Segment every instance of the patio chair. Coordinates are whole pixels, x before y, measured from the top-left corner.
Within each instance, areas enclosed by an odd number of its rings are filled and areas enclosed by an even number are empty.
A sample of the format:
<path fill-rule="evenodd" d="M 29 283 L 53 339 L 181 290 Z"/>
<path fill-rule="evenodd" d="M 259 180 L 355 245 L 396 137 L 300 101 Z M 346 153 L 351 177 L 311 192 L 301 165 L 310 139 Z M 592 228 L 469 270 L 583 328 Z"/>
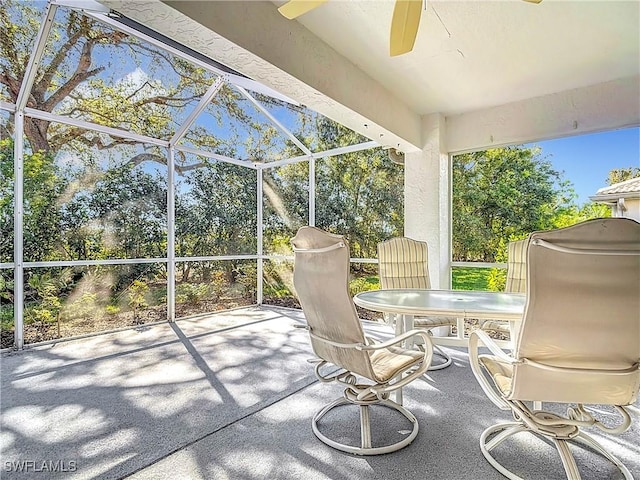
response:
<path fill-rule="evenodd" d="M 505 288 L 505 292 L 514 293 L 526 293 L 526 256 L 528 239 L 513 241 L 508 243 L 507 272 Z M 515 333 L 511 331 L 509 322 L 497 320 L 487 320 L 481 323 L 480 328 L 486 331 L 492 331 L 502 333 L 511 336 Z M 514 344 L 516 340 L 512 338 Z"/>
<path fill-rule="evenodd" d="M 609 218 L 592 220 L 562 229 L 531 234 L 528 240 L 527 271 L 528 290 L 525 311 L 514 351 L 507 356 L 484 331 L 478 329 L 470 334 L 469 353 L 473 372 L 487 396 L 501 409 L 512 411 L 515 421 L 489 427 L 481 434 L 480 445 L 482 453 L 492 466 L 510 479 L 521 479 L 496 460 L 492 450 L 519 432 L 531 432 L 556 446 L 568 479 L 580 479 L 578 468 L 570 448 L 571 441 L 590 447 L 614 464 L 626 479 L 632 478 L 628 469 L 599 443 L 581 429 L 593 426 L 609 434 L 622 433 L 630 427 L 631 418 L 627 407 L 637 400 L 640 381 L 640 224 L 632 219 Z M 612 411 L 604 417 L 586 404 L 606 405 Z M 557 403 L 571 404 L 563 416 Z M 479 355 L 478 348 L 483 344 L 492 353 Z M 545 402 L 546 412 L 538 402 Z"/>
<path fill-rule="evenodd" d="M 389 398 L 391 394 L 422 375 L 428 367 L 432 356 L 431 343 L 427 331 L 413 330 L 381 343 L 375 343 L 365 336 L 348 288 L 349 265 L 350 257 L 348 244 L 343 236 L 331 234 L 314 227 L 301 227 L 292 241 L 295 254 L 294 273 L 294 286 L 305 316 L 312 347 L 317 357 L 315 374 L 322 383 L 336 381 L 346 386 L 343 396 L 323 408 L 313 417 L 312 424 L 313 432 L 322 442 L 341 451 L 363 455 L 372 455 L 393 452 L 410 444 L 418 434 L 418 422 L 414 415 L 402 406 Z M 319 422 L 328 412 L 342 405 L 357 405 L 360 411 L 360 445 L 351 445 L 332 439 L 320 431 Z M 397 411 L 411 423 L 411 432 L 390 444 L 373 445 L 372 440 L 369 408 L 374 405 L 381 405 Z M 414 338 L 421 338 L 426 348 L 422 351 L 402 348 L 401 343 Z M 320 372 L 327 365 L 328 373 Z M 397 427 L 392 433 L 398 437 Z M 385 439 L 384 435 L 375 437 Z"/>
<path fill-rule="evenodd" d="M 421 289 L 431 289 L 428 267 L 428 247 L 426 242 L 419 241 L 406 237 L 397 237 L 377 244 L 380 287 L 384 289 L 400 289 L 404 288 Z M 456 326 L 456 319 L 452 317 L 419 317 L 414 319 L 414 326 L 431 332 L 431 329 L 438 327 L 446 327 L 449 331 L 451 326 Z M 443 358 L 444 362 L 429 366 L 429 370 L 438 370 L 449 366 L 452 362 L 452 358 L 435 344 L 433 351 Z M 398 326 L 401 320 L 395 315 L 389 314 L 385 316 L 391 324 L 394 320 Z"/>

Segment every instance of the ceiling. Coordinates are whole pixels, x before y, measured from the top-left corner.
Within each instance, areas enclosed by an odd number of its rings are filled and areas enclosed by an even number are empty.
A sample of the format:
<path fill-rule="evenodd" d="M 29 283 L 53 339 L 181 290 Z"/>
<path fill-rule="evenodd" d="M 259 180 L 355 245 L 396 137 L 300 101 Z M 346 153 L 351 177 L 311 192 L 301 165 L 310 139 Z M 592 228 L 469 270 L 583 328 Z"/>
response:
<path fill-rule="evenodd" d="M 295 20 L 383 85 L 419 114 L 438 112 L 448 115 L 507 103 L 636 75 L 640 72 L 640 3 L 636 1 L 582 1 L 544 0 L 539 5 L 516 0 L 490 1 L 426 1 L 414 49 L 410 53 L 396 57 L 389 57 L 389 29 L 394 6 L 394 1 L 330 1 Z"/>

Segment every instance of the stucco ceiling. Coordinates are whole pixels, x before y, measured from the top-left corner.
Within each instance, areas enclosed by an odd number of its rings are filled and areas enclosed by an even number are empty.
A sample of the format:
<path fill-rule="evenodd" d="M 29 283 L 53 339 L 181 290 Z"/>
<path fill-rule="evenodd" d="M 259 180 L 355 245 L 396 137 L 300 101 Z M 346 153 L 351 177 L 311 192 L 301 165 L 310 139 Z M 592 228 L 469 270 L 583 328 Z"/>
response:
<path fill-rule="evenodd" d="M 379 82 L 419 114 L 438 112 L 451 114 L 480 109 L 640 74 L 640 1 L 582 1 L 544 0 L 538 5 L 516 0 L 492 1 L 426 1 L 414 50 L 399 57 L 389 57 L 389 30 L 394 4 L 393 0 L 373 1 L 352 1 L 331 0 L 295 20 Z"/>

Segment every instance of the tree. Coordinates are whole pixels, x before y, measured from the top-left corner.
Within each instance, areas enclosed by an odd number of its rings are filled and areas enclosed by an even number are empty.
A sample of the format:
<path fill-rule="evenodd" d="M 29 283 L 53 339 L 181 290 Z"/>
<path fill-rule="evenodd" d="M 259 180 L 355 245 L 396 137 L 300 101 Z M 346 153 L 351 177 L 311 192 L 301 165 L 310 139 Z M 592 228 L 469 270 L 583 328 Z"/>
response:
<path fill-rule="evenodd" d="M 393 163 L 388 159 L 386 151 L 382 149 L 372 149 L 319 160 L 316 164 L 316 225 L 333 232 L 344 234 L 350 243 L 352 257 L 372 258 L 377 256 L 377 242 L 402 234 L 404 221 L 403 208 L 404 174 L 403 167 Z M 319 117 L 317 123 L 317 138 L 323 148 L 330 148 L 358 143 L 364 140 L 361 136 L 335 123 Z"/>
<path fill-rule="evenodd" d="M 640 167 L 627 167 L 623 168 L 614 169 L 610 171 L 607 180 L 607 185 L 611 185 L 635 178 L 640 177 Z"/>
<path fill-rule="evenodd" d="M 61 223 L 60 212 L 57 206 L 57 200 L 66 187 L 66 181 L 61 176 L 58 168 L 50 155 L 42 152 L 25 155 L 23 172 L 24 212 L 23 226 L 24 234 L 23 246 L 24 258 L 28 261 L 43 261 L 55 259 L 55 251 L 61 237 Z M 0 261 L 12 261 L 13 257 L 14 179 L 14 148 L 12 139 L 8 138 L 0 140 Z"/>
<path fill-rule="evenodd" d="M 193 171 L 186 175 L 177 189 L 176 206 L 176 250 L 178 257 L 251 254 L 256 251 L 257 214 L 256 193 L 256 172 L 251 169 L 220 162 L 208 162 L 207 166 Z M 188 281 L 193 266 L 200 268 L 202 278 L 211 278 L 211 267 L 205 263 L 199 266 L 191 262 L 183 262 L 181 280 Z M 225 273 L 228 281 L 233 282 L 239 265 L 237 261 L 225 262 Z"/>
<path fill-rule="evenodd" d="M 560 172 L 553 169 L 550 162 L 542 158 L 539 148 L 508 147 L 458 155 L 453 158 L 453 261 L 496 261 L 496 255 L 504 250 L 508 241 L 521 238 L 533 231 L 553 227 L 555 218 L 569 207 L 574 194 L 568 182 L 564 181 Z"/>
<path fill-rule="evenodd" d="M 27 102 L 29 107 L 161 139 L 170 139 L 179 124 L 174 118 L 183 118 L 180 112 L 192 108 L 215 79 L 215 75 L 196 65 L 94 20 L 76 11 L 59 8 L 53 26 L 54 34 L 50 35 Z M 43 13 L 36 5 L 21 1 L 3 0 L 0 10 L 0 82 L 8 102 L 16 102 Z M 26 116 L 25 121 L 25 135 L 32 150 L 57 153 L 65 149 L 72 152 L 91 150 L 103 152 L 125 145 L 138 145 L 139 141 L 102 135 L 76 127 Z M 224 114 L 260 131 L 261 125 L 253 123 L 245 110 L 238 107 L 239 93 L 225 86 L 212 101 L 212 113 L 220 123 Z M 196 146 L 209 146 L 225 151 L 224 141 L 196 125 L 189 141 Z M 144 152 L 132 157 L 129 161 L 135 165 L 148 160 L 166 165 L 166 156 L 153 152 Z M 176 163 L 176 171 L 183 172 L 203 165 L 185 163 L 183 155 Z M 132 72 L 126 74 L 120 67 L 122 60 Z M 230 135 L 231 149 L 236 139 Z"/>

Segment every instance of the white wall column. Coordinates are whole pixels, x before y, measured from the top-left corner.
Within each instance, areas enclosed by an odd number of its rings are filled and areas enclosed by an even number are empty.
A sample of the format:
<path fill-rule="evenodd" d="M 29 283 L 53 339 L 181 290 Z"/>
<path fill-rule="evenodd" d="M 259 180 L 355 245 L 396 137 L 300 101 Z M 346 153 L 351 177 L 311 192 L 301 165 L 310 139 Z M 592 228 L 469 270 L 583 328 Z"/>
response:
<path fill-rule="evenodd" d="M 429 249 L 429 269 L 432 288 L 450 288 L 449 262 L 451 258 L 450 243 L 450 175 L 449 160 L 445 143 L 445 117 L 440 114 L 433 114 L 422 118 L 422 129 L 423 147 L 421 151 L 405 154 L 405 188 L 404 235 L 428 243 Z"/>

